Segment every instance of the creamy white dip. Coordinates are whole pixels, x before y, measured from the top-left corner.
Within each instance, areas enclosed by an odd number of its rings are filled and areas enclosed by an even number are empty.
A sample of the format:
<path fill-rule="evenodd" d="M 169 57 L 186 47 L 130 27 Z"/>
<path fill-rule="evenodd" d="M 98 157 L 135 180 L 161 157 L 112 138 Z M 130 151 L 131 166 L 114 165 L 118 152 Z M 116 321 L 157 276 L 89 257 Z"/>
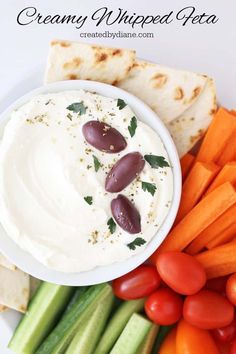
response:
<path fill-rule="evenodd" d="M 117 100 L 81 90 L 39 95 L 11 114 L 10 120 L 6 126 L 0 148 L 0 220 L 8 235 L 22 248 L 48 267 L 65 272 L 85 271 L 101 265 L 105 265 L 124 260 L 143 250 L 164 221 L 171 204 L 173 192 L 173 176 L 171 167 L 154 169 L 147 162 L 139 177 L 121 192 L 133 202 L 141 215 L 141 233 L 133 235 L 127 233 L 118 226 L 112 235 L 107 224 L 111 216 L 110 202 L 118 195 L 106 192 L 104 187 L 106 175 L 116 161 L 129 152 L 138 151 L 143 155 L 150 154 L 162 156 L 168 161 L 168 156 L 160 137 L 150 127 L 138 120 L 135 134 L 132 138 L 127 130 L 134 112 L 127 106 L 122 109 L 117 108 Z M 110 154 L 99 151 L 86 143 L 82 131 L 83 124 L 92 119 L 104 121 L 114 127 L 126 138 L 127 146 L 121 153 Z M 82 102 L 87 109 L 85 114 L 74 113 L 66 108 L 74 102 Z M 140 237 L 147 242 L 132 251 L 128 246 L 136 237 Z M 157 188 L 154 195 L 142 189 L 142 181 L 154 184 Z M 93 154 L 103 164 L 96 173 L 94 166 Z M 86 196 L 92 196 L 92 205 L 88 204 L 85 200 Z"/>

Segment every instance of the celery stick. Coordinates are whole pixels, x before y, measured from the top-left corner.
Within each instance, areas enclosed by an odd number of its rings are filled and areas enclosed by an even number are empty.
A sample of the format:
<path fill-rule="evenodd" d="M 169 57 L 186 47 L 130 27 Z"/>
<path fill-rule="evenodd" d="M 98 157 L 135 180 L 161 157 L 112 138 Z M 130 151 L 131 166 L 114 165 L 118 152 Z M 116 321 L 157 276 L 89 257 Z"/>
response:
<path fill-rule="evenodd" d="M 111 313 L 112 307 L 114 303 L 114 296 L 111 292 L 103 301 L 99 303 L 91 316 L 88 320 L 81 324 L 76 335 L 75 336 L 72 341 L 65 354 L 92 354 L 98 341 L 100 336 L 103 331 L 109 315 Z"/>
<path fill-rule="evenodd" d="M 65 314 L 59 323 L 41 345 L 36 352 L 38 354 L 55 354 L 64 353 L 68 347 L 71 341 L 75 335 L 79 327 L 91 314 L 94 310 L 99 302 L 106 298 L 108 294 L 112 292 L 111 286 L 105 283 L 92 286 L 86 292 L 82 294 L 69 310 Z"/>
<path fill-rule="evenodd" d="M 131 316 L 131 317 L 120 336 L 114 346 L 110 353 L 111 354 L 136 354 L 139 347 L 145 338 L 145 337 L 148 333 L 152 325 L 152 323 L 148 320 L 142 316 L 135 313 Z"/>
<path fill-rule="evenodd" d="M 138 312 L 142 310 L 144 305 L 144 299 L 140 299 L 138 300 L 126 301 L 121 304 L 113 315 L 109 322 L 105 331 L 96 349 L 94 354 L 105 354 L 109 353 L 111 349 L 121 333 L 131 316 L 134 312 Z"/>
<path fill-rule="evenodd" d="M 139 349 L 137 354 L 151 354 L 152 349 L 154 345 L 155 341 L 156 338 L 159 330 L 159 325 L 153 324 L 152 325 L 149 331 L 141 345 Z"/>
<path fill-rule="evenodd" d="M 30 302 L 27 313 L 23 317 L 14 333 L 14 334 L 8 346 L 13 352 L 21 354 L 33 354 L 37 348 L 48 334 L 55 324 L 68 302 L 74 291 L 73 287 L 64 286 L 43 282 L 40 286 Z"/>

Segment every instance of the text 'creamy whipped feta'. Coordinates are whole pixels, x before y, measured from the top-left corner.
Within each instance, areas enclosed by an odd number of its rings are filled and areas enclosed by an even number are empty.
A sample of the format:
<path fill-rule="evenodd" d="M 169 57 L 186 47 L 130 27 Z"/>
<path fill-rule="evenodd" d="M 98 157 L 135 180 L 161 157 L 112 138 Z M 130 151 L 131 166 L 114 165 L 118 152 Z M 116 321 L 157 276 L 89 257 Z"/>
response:
<path fill-rule="evenodd" d="M 165 147 L 157 133 L 138 119 L 127 104 L 123 108 L 120 100 L 109 98 L 82 90 L 38 95 L 14 112 L 6 126 L 0 148 L 0 220 L 8 235 L 20 246 L 45 265 L 58 271 L 69 272 L 85 271 L 100 266 L 124 260 L 143 250 L 155 234 L 165 219 L 171 205 L 173 193 L 173 174 Z M 123 156 L 131 152 L 138 152 L 143 155 L 159 156 L 167 163 L 155 169 L 147 160 L 141 174 L 121 192 L 125 196 L 135 205 L 141 216 L 141 232 L 137 234 L 129 234 L 116 224 L 111 213 L 111 202 L 119 193 L 110 193 L 105 190 L 106 176 L 114 164 Z M 82 130 L 83 125 L 92 119 L 107 123 L 119 131 L 127 141 L 126 149 L 118 153 L 107 153 L 98 150 L 86 142 Z M 142 242 L 134 242 L 138 237 Z"/>

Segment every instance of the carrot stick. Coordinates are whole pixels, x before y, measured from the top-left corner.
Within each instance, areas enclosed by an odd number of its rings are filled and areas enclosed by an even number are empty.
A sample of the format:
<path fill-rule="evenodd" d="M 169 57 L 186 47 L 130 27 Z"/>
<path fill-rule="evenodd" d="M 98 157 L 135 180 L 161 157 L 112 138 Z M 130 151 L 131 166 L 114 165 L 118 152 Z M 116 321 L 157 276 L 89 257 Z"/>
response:
<path fill-rule="evenodd" d="M 227 143 L 231 136 L 236 130 L 236 120 L 235 116 L 231 114 L 224 108 L 220 108 L 216 114 L 206 134 L 202 144 L 196 158 L 196 161 L 209 162 L 216 162 L 222 153 Z"/>
<path fill-rule="evenodd" d="M 219 168 L 216 164 L 212 163 L 207 163 L 197 162 L 193 167 L 190 172 L 183 185 L 181 200 L 178 212 L 175 223 L 176 224 L 195 206 L 217 173 Z"/>
<path fill-rule="evenodd" d="M 217 160 L 217 164 L 221 165 L 219 166 L 224 166 L 227 162 L 234 161 L 236 160 L 236 132 L 234 132 L 229 139 L 221 155 L 220 156 Z"/>
<path fill-rule="evenodd" d="M 198 237 L 193 240 L 191 244 L 187 247 L 186 252 L 193 255 L 198 253 L 208 244 L 212 241 L 213 241 L 223 233 L 233 224 L 236 222 L 235 215 L 236 217 L 236 203 L 233 205 L 228 209 L 217 219 L 199 234 Z"/>
<path fill-rule="evenodd" d="M 231 206 L 236 202 L 236 192 L 233 186 L 228 182 L 220 186 L 202 200 L 182 219 L 178 225 L 174 227 L 170 233 L 166 238 L 162 244 L 151 257 L 151 262 L 155 262 L 158 254 L 166 251 L 177 250 L 183 250 L 189 244 L 205 229 L 212 223 Z"/>
<path fill-rule="evenodd" d="M 236 272 L 236 242 L 233 241 L 226 244 L 207 251 L 201 253 L 194 257 L 203 265 L 204 269 L 205 268 L 208 279 L 227 275 Z"/>
<path fill-rule="evenodd" d="M 222 169 L 206 191 L 205 196 L 211 192 L 216 188 L 222 184 L 226 182 L 230 182 L 232 185 L 236 184 L 236 161 L 234 161 L 226 164 Z"/>
<path fill-rule="evenodd" d="M 236 110 L 231 110 L 230 113 L 234 115 L 235 117 L 236 115 Z"/>
<path fill-rule="evenodd" d="M 236 238 L 236 220 L 234 217 L 234 223 L 232 224 L 222 232 L 215 238 L 211 241 L 206 244 L 206 248 L 211 249 L 224 244 L 231 241 L 235 236 Z"/>
<path fill-rule="evenodd" d="M 180 161 L 182 174 L 182 178 L 183 180 L 187 177 L 188 173 L 190 170 L 193 164 L 195 158 L 192 154 L 188 153 L 186 153 L 181 159 Z"/>

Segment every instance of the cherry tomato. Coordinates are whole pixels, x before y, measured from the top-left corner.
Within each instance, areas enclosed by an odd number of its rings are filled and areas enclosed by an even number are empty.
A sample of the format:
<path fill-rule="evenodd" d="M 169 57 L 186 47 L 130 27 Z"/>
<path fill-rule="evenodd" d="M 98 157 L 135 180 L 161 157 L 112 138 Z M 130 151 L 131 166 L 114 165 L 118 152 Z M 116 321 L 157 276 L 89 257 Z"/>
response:
<path fill-rule="evenodd" d="M 227 279 L 229 278 L 227 276 L 223 276 L 221 277 L 215 278 L 207 280 L 205 287 L 206 289 L 215 291 L 221 293 L 225 293 Z"/>
<path fill-rule="evenodd" d="M 234 274 L 232 274 L 228 279 L 226 285 L 226 293 L 227 297 L 230 301 L 232 304 L 236 305 L 236 273 Z"/>
<path fill-rule="evenodd" d="M 162 325 L 170 325 L 175 323 L 181 318 L 182 314 L 183 301 L 182 301 L 181 297 L 170 289 L 166 288 L 163 288 L 158 290 L 149 296 L 145 303 L 145 310 L 147 315 L 154 323 Z"/>
<path fill-rule="evenodd" d="M 156 263 L 158 272 L 165 283 L 175 291 L 181 294 L 186 295 L 190 295 L 194 294 L 200 290 L 204 286 L 206 282 L 206 274 L 204 269 L 200 263 L 193 257 L 189 255 L 182 252 L 175 251 L 171 251 L 159 255 Z"/>
<path fill-rule="evenodd" d="M 226 298 L 219 294 L 215 292 L 208 290 L 203 290 L 196 294 L 186 297 L 183 308 L 183 316 L 186 321 L 195 326 L 204 329 L 213 329 L 228 326 L 233 321 L 234 315 L 234 307 Z"/>
<path fill-rule="evenodd" d="M 123 276 L 114 280 L 113 283 L 113 290 L 116 296 L 122 299 L 127 300 L 136 299 L 148 296 L 159 287 L 161 280 L 159 275 L 156 270 L 155 266 L 146 265 L 142 265 L 137 268 Z"/>
<path fill-rule="evenodd" d="M 230 349 L 229 354 L 236 354 L 236 338 L 232 343 L 230 347 Z"/>
<path fill-rule="evenodd" d="M 216 329 L 213 330 L 212 333 L 214 337 L 215 338 L 219 341 L 224 342 L 230 342 L 234 339 L 236 338 L 236 320 L 234 319 L 232 323 L 229 325 L 225 327 Z"/>
<path fill-rule="evenodd" d="M 177 329 L 176 342 L 176 354 L 220 354 L 216 344 L 213 339 L 209 332 L 209 331 L 201 329 L 195 327 L 183 320 L 178 323 Z"/>

